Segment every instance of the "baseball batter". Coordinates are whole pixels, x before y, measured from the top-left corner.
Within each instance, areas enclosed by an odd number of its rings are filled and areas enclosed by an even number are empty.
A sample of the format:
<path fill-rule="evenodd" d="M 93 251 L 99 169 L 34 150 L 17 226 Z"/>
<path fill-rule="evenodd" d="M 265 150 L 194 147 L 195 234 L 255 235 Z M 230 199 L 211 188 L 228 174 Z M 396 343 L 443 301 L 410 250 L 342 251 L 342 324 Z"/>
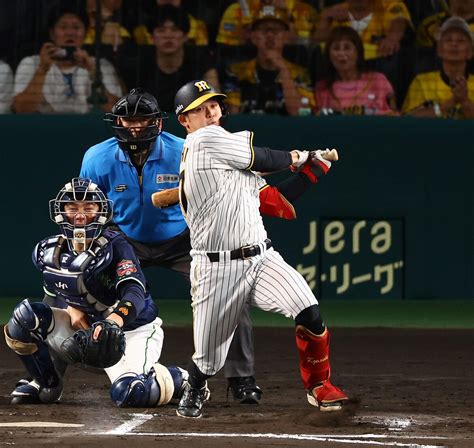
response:
<path fill-rule="evenodd" d="M 154 208 L 150 199 L 151 194 L 178 185 L 180 159 L 184 140 L 163 130 L 163 116 L 155 96 L 136 87 L 115 104 L 110 114 L 106 114 L 105 120 L 111 124 L 115 136 L 92 147 L 85 153 L 79 176 L 92 179 L 114 203 L 114 227 L 133 247 L 142 267 L 157 266 L 177 272 L 189 279 L 191 258 L 189 254 L 191 248 L 189 232 L 178 204 L 161 210 Z M 234 398 L 243 403 L 258 403 L 262 393 L 255 380 L 253 338 L 251 322 L 248 308 L 242 313 L 224 369 Z"/>
<path fill-rule="evenodd" d="M 323 411 L 340 410 L 343 402 L 348 399 L 344 392 L 330 383 L 329 344 L 329 333 L 321 317 L 317 300 L 301 275 L 284 261 L 267 236 L 259 210 L 259 191 L 264 182 L 257 172 L 271 172 L 291 167 L 298 169 L 308 163 L 308 152 L 295 151 L 287 152 L 253 147 L 253 133 L 247 131 L 231 133 L 219 126 L 225 109 L 224 96 L 203 80 L 186 83 L 176 94 L 175 109 L 179 121 L 186 129 L 188 133 L 183 150 L 180 168 L 180 205 L 190 230 L 192 251 L 191 276 L 195 350 L 189 369 L 189 380 L 177 411 L 179 416 L 196 418 L 202 416 L 202 407 L 206 399 L 207 379 L 217 373 L 222 367 L 241 312 L 248 302 L 266 311 L 278 312 L 295 320 L 297 345 L 300 357 L 300 371 L 309 402 Z"/>

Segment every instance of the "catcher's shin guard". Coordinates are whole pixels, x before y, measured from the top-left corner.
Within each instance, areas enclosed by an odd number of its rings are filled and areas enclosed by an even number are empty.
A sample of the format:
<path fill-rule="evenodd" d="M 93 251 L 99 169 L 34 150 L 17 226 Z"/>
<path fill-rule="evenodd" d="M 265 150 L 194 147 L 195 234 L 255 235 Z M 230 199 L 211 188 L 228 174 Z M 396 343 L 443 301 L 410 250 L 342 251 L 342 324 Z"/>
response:
<path fill-rule="evenodd" d="M 154 407 L 164 405 L 174 398 L 180 398 L 183 392 L 188 376 L 187 371 L 178 367 L 165 367 L 157 362 L 152 368 L 149 373 L 145 375 L 141 374 L 127 373 L 121 376 L 111 385 L 110 392 L 111 399 L 120 407 Z"/>
<path fill-rule="evenodd" d="M 48 347 L 45 340 L 54 326 L 54 318 L 49 306 L 39 302 L 31 303 L 26 298 L 15 307 L 12 317 L 4 328 L 5 339 L 8 346 L 18 354 L 25 367 L 38 386 L 38 395 L 40 402 L 47 403 L 58 401 L 62 392 L 62 382 L 56 370 Z"/>
<path fill-rule="evenodd" d="M 329 332 L 327 328 L 321 335 L 316 335 L 302 325 L 297 325 L 296 330 L 296 341 L 300 359 L 300 371 L 304 386 L 307 390 L 307 394 L 308 402 L 314 406 L 319 407 L 321 411 L 332 411 L 341 409 L 342 402 L 348 400 L 348 398 L 343 391 L 331 384 L 330 379 L 329 342 Z"/>

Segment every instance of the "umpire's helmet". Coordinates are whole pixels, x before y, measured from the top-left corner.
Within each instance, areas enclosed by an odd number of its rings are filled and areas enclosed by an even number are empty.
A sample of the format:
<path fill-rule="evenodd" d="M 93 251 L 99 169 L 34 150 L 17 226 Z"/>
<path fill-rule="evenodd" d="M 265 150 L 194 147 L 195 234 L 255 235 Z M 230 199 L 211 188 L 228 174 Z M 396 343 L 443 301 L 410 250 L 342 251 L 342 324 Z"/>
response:
<path fill-rule="evenodd" d="M 105 121 L 111 123 L 112 128 L 121 148 L 126 151 L 132 152 L 136 152 L 149 149 L 160 133 L 162 129 L 162 119 L 164 116 L 160 109 L 156 97 L 140 88 L 134 88 L 126 95 L 117 101 L 113 107 L 111 113 L 107 113 L 104 118 Z M 149 120 L 149 124 L 140 128 L 140 132 L 134 135 L 129 127 L 125 127 L 118 118 L 123 118 L 127 119 L 138 118 Z"/>
<path fill-rule="evenodd" d="M 111 220 L 113 212 L 113 204 L 111 200 L 107 199 L 105 195 L 96 184 L 89 179 L 85 178 L 73 178 L 70 182 L 66 183 L 62 189 L 58 192 L 57 196 L 49 201 L 50 218 L 60 226 L 62 234 L 66 237 L 71 250 L 80 251 L 88 249 L 93 240 L 100 236 L 104 225 Z M 65 211 L 65 205 L 74 202 L 87 202 L 96 204 L 100 207 L 93 221 L 84 225 L 77 225 L 67 219 Z M 79 246 L 83 250 L 78 250 Z"/>
<path fill-rule="evenodd" d="M 226 114 L 224 99 L 226 95 L 219 92 L 210 84 L 203 80 L 194 80 L 183 85 L 176 94 L 174 103 L 175 107 L 175 112 L 178 116 L 197 107 L 206 101 L 212 98 L 216 99 L 220 104 L 222 111 L 222 115 Z"/>

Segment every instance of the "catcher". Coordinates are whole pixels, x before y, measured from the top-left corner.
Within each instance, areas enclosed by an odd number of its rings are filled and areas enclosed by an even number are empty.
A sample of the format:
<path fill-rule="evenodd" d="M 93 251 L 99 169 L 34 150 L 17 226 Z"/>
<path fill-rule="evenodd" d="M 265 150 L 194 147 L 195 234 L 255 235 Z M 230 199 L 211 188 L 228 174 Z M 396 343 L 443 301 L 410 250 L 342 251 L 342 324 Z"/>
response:
<path fill-rule="evenodd" d="M 61 234 L 47 238 L 38 243 L 33 252 L 33 263 L 42 273 L 45 298 L 42 302 L 30 302 L 27 298 L 17 305 L 4 331 L 7 345 L 18 354 L 30 377 L 19 381 L 11 395 L 13 404 L 52 403 L 59 401 L 63 390 L 63 378 L 68 364 L 77 363 L 83 366 L 104 369 L 111 382 L 110 396 L 117 405 L 123 407 L 151 407 L 165 404 L 182 393 L 188 373 L 178 367 L 166 367 L 158 363 L 164 338 L 156 307 L 148 291 L 145 278 L 131 246 L 119 233 L 103 228 L 112 218 L 112 203 L 90 179 L 74 178 L 64 186 L 50 203 L 50 217 L 61 228 Z"/>

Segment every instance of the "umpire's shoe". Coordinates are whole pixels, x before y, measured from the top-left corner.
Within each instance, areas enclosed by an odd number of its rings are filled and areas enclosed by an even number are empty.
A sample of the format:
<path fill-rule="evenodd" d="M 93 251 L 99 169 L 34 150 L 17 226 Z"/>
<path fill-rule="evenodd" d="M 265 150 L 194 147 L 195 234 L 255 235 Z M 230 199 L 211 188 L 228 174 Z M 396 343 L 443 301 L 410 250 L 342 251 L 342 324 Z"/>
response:
<path fill-rule="evenodd" d="M 186 384 L 183 395 L 179 403 L 177 411 L 176 411 L 178 416 L 189 418 L 200 418 L 202 415 L 202 407 L 204 403 L 210 399 L 210 391 L 207 386 L 207 381 L 202 388 L 196 388 L 192 387 L 189 383 Z"/>
<path fill-rule="evenodd" d="M 230 391 L 234 399 L 239 401 L 243 404 L 259 404 L 262 394 L 262 390 L 256 384 L 255 378 L 252 376 L 248 377 L 234 377 L 228 379 L 228 384 L 227 397 Z"/>

